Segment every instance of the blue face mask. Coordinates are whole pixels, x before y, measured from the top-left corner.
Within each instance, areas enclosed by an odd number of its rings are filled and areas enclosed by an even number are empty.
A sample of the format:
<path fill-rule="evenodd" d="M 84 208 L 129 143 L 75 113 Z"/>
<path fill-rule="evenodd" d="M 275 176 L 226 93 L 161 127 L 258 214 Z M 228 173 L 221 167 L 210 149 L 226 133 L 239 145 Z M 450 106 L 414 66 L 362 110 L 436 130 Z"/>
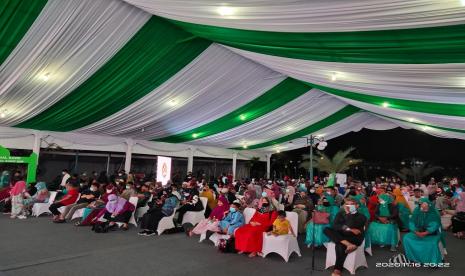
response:
<path fill-rule="evenodd" d="M 267 193 L 266 192 L 262 192 L 262 197 L 267 197 Z"/>
<path fill-rule="evenodd" d="M 232 207 L 230 207 L 229 211 L 232 213 L 236 212 L 236 209 Z"/>

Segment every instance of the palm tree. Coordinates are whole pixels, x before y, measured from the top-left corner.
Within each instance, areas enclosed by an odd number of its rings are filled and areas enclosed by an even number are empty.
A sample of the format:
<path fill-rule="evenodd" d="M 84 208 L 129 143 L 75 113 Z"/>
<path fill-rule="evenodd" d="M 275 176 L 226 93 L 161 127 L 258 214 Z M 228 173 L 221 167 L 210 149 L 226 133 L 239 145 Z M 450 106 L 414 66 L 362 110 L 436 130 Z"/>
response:
<path fill-rule="evenodd" d="M 444 168 L 439 166 L 434 166 L 430 164 L 427 162 L 423 162 L 418 165 L 415 165 L 411 167 L 404 167 L 399 170 L 400 171 L 393 170 L 389 170 L 394 173 L 402 179 L 404 180 L 413 179 L 415 182 L 418 181 L 422 182 L 425 178 L 429 176 L 436 171 L 441 170 Z"/>
<path fill-rule="evenodd" d="M 321 171 L 329 173 L 341 173 L 349 170 L 351 166 L 355 165 L 362 162 L 362 159 L 354 159 L 348 155 L 356 148 L 351 147 L 343 151 L 339 151 L 331 158 L 322 152 L 318 152 L 314 155 L 313 162 L 313 166 Z M 309 154 L 305 154 L 301 157 L 303 157 L 303 161 L 299 166 L 308 169 L 309 165 Z"/>

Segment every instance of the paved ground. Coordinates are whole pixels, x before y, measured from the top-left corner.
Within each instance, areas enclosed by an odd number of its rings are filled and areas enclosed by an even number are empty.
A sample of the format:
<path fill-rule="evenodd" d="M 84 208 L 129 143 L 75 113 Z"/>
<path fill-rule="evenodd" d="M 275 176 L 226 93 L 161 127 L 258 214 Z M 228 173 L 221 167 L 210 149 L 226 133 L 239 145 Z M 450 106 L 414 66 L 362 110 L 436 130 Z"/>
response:
<path fill-rule="evenodd" d="M 118 231 L 105 234 L 95 234 L 87 227 L 76 227 L 70 224 L 52 224 L 49 217 L 31 218 L 24 220 L 11 220 L 5 215 L 0 215 L 1 242 L 0 251 L 0 275 L 28 275 L 49 276 L 96 275 L 100 276 L 111 275 L 158 275 L 222 275 L 294 275 L 311 275 L 311 251 L 301 244 L 302 258 L 293 255 L 287 264 L 278 256 L 273 254 L 264 259 L 260 257 L 252 259 L 242 255 L 219 253 L 210 242 L 198 243 L 198 238 L 188 238 L 183 234 L 166 234 L 159 237 L 141 237 L 136 234 L 137 229 L 133 228 L 126 232 Z M 449 235 L 447 241 L 449 254 L 447 260 L 451 264 L 451 268 L 437 269 L 394 268 L 388 269 L 376 268 L 376 262 L 386 262 L 393 254 L 386 249 L 374 248 L 374 257 L 367 257 L 369 268 L 357 270 L 357 275 L 368 275 L 381 274 L 385 276 L 402 274 L 403 276 L 428 274 L 432 276 L 465 275 L 465 241 L 456 240 Z M 325 250 L 320 248 L 316 253 L 316 267 L 322 271 L 313 272 L 313 275 L 330 275 L 329 271 L 323 271 Z"/>

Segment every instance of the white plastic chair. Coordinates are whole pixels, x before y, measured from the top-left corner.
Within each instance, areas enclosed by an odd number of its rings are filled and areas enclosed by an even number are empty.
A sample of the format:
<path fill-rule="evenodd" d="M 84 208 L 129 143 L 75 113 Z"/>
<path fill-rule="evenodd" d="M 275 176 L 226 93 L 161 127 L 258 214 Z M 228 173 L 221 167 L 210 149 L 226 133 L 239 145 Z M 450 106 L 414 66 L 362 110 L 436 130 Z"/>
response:
<path fill-rule="evenodd" d="M 343 266 L 346 269 L 353 275 L 358 267 L 362 266 L 368 268 L 368 266 L 364 252 L 365 239 L 360 246 L 358 246 L 356 250 L 347 255 L 346 259 Z M 335 243 L 331 242 L 326 244 L 327 251 L 326 258 L 326 270 L 330 267 L 335 265 L 336 260 Z"/>
<path fill-rule="evenodd" d="M 138 208 L 137 208 L 135 216 L 137 220 L 143 216 L 150 208 L 148 204 L 150 202 L 153 200 L 153 194 L 151 194 L 151 195 L 145 206 Z"/>
<path fill-rule="evenodd" d="M 232 236 L 218 233 L 214 233 L 210 236 L 209 240 L 213 242 L 215 247 L 218 247 L 220 239 L 224 239 L 226 240 L 230 238 Z"/>
<path fill-rule="evenodd" d="M 248 207 L 244 209 L 243 213 L 245 224 L 248 224 L 255 213 L 257 211 L 253 208 L 250 208 Z"/>
<path fill-rule="evenodd" d="M 137 224 L 135 218 L 135 211 L 136 209 L 132 212 L 131 217 L 129 221 L 129 224 L 132 224 L 137 227 Z M 134 204 L 134 207 L 137 207 L 137 205 L 139 198 L 137 197 L 131 197 L 130 196 L 129 201 L 133 206 Z"/>
<path fill-rule="evenodd" d="M 160 235 L 166 230 L 171 229 L 175 227 L 174 221 L 174 217 L 176 212 L 174 209 L 172 215 L 168 216 L 169 217 L 164 217 L 160 220 L 158 225 L 157 230 L 158 235 Z"/>
<path fill-rule="evenodd" d="M 265 258 L 268 254 L 273 252 L 278 254 L 283 257 L 286 262 L 288 262 L 290 256 L 294 251 L 300 258 L 301 256 L 300 249 L 298 244 L 297 237 L 295 237 L 291 234 L 277 236 L 277 237 L 263 233 L 263 244 L 262 248 L 263 258 Z M 294 212 L 286 212 L 286 216 L 290 223 L 294 233 L 298 236 L 298 214 Z"/>
<path fill-rule="evenodd" d="M 50 210 L 49 209 L 50 205 L 54 202 L 57 195 L 57 193 L 56 191 L 52 191 L 51 193 L 50 191 L 50 196 L 47 203 L 34 203 L 32 209 L 32 215 L 37 217 L 45 213 L 51 214 Z"/>
<path fill-rule="evenodd" d="M 71 221 L 78 218 L 81 218 L 83 215 L 85 207 L 82 208 L 77 210 L 76 210 L 73 215 L 71 219 Z"/>
<path fill-rule="evenodd" d="M 207 205 L 208 199 L 204 197 L 199 197 L 203 206 L 203 210 L 201 211 L 187 211 L 184 215 L 182 222 L 182 224 L 189 223 L 195 226 L 197 224 L 203 219 L 205 218 L 205 213 Z"/>

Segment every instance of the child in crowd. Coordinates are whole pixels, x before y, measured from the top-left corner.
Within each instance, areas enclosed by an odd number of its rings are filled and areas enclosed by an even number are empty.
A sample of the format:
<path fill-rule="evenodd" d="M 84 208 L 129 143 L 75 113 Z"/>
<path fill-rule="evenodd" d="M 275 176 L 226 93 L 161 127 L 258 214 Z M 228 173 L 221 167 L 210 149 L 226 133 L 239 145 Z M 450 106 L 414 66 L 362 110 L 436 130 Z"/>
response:
<path fill-rule="evenodd" d="M 273 230 L 268 232 L 267 234 L 270 235 L 276 236 L 289 234 L 290 231 L 293 236 L 295 236 L 294 230 L 292 228 L 290 223 L 286 218 L 286 212 L 282 210 L 281 210 L 279 211 L 278 212 L 278 216 L 276 220 L 274 221 L 273 226 Z"/>

